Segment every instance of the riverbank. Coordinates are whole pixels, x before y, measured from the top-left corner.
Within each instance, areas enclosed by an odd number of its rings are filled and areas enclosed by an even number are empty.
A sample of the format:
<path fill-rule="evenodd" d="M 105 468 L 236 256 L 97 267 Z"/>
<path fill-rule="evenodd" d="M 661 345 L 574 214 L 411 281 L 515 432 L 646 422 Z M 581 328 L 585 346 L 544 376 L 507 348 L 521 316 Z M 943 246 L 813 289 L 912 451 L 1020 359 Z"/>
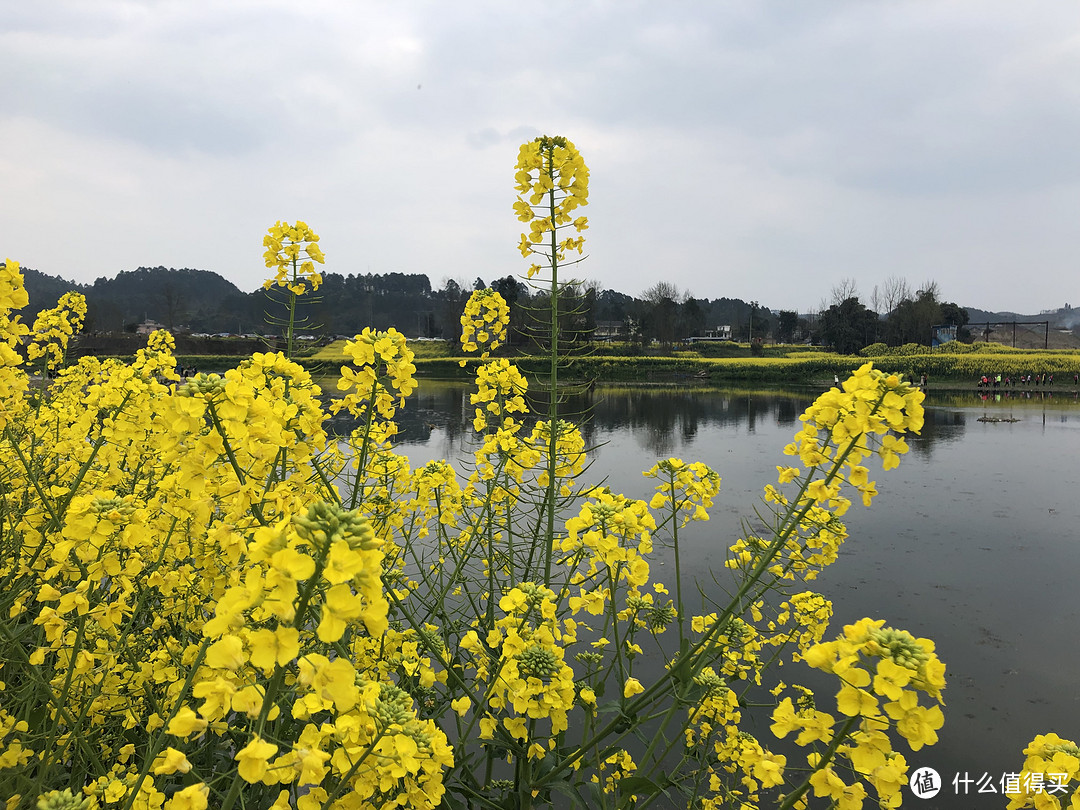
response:
<path fill-rule="evenodd" d="M 560 376 L 567 380 L 621 383 L 677 383 L 700 381 L 706 384 L 761 383 L 772 385 L 819 385 L 848 375 L 868 360 L 917 382 L 926 374 L 932 385 L 966 388 L 975 386 L 983 375 L 1016 378 L 1020 375 L 1054 375 L 1060 384 L 1080 373 L 1080 350 L 1021 350 L 998 344 L 970 344 L 952 343 L 934 349 L 913 343 L 894 347 L 874 343 L 856 355 L 840 355 L 812 346 L 766 345 L 753 354 L 749 345 L 725 342 L 659 351 L 634 344 L 597 344 L 592 351 L 569 360 Z M 447 379 L 471 379 L 477 358 L 463 358 L 452 343 L 419 341 L 411 344 L 417 354 L 414 361 L 419 376 Z M 312 367 L 334 367 L 347 361 L 341 341 L 322 348 L 303 364 Z M 508 356 L 526 372 L 547 373 L 547 359 L 520 354 Z"/>
<path fill-rule="evenodd" d="M 842 379 L 870 359 L 878 367 L 899 373 L 917 383 L 926 374 L 931 388 L 974 389 L 983 375 L 1001 374 L 1015 379 L 1022 374 L 1054 374 L 1059 388 L 1075 384 L 1074 375 L 1080 374 L 1080 354 L 1053 354 L 1048 356 L 1041 353 L 995 354 L 947 354 L 938 352 L 921 355 L 870 357 L 816 353 L 790 357 L 710 358 L 676 357 L 621 357 L 597 355 L 573 359 L 562 373 L 563 379 L 603 383 L 750 384 L 830 386 L 836 378 Z M 449 379 L 470 379 L 475 360 L 468 360 L 464 369 L 455 358 L 416 358 L 417 375 Z M 546 369 L 543 359 L 519 356 L 513 360 L 527 373 L 543 373 Z"/>
<path fill-rule="evenodd" d="M 570 359 L 561 373 L 562 380 L 591 383 L 618 383 L 655 385 L 751 385 L 829 387 L 836 377 L 842 379 L 870 359 L 878 367 L 894 371 L 916 382 L 927 374 L 930 390 L 976 390 L 982 375 L 1008 377 L 1015 381 L 1020 375 L 1053 375 L 1056 386 L 1030 384 L 999 387 L 1001 391 L 1073 390 L 1077 387 L 1075 375 L 1080 375 L 1080 352 L 1055 350 L 1020 351 L 993 345 L 965 346 L 959 343 L 954 351 L 910 346 L 894 348 L 880 347 L 880 354 L 865 350 L 863 355 L 840 355 L 806 348 L 766 347 L 764 357 L 744 356 L 708 357 L 692 351 L 677 351 L 667 355 L 641 356 L 594 354 Z M 419 377 L 465 381 L 473 378 L 478 359 L 469 357 L 462 368 L 459 356 L 453 356 L 440 344 L 438 353 L 430 351 L 428 344 L 419 343 L 415 366 Z M 334 376 L 349 359 L 329 346 L 313 356 L 296 359 L 316 376 Z M 235 366 L 241 358 L 228 355 L 181 355 L 176 358 L 181 367 L 219 373 Z M 526 374 L 546 374 L 548 360 L 524 354 L 511 358 Z"/>

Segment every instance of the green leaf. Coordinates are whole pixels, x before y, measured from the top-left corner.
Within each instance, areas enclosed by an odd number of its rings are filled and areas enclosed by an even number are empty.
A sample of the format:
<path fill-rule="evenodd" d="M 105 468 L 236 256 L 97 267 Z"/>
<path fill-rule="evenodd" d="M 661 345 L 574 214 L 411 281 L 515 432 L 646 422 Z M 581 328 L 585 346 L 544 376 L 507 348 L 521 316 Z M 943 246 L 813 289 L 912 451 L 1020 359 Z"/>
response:
<path fill-rule="evenodd" d="M 682 685 L 678 694 L 680 699 L 687 703 L 696 705 L 700 702 L 707 692 L 707 687 L 692 680 L 688 680 L 685 684 Z"/>
<path fill-rule="evenodd" d="M 602 703 L 598 703 L 596 710 L 598 715 L 618 714 L 622 713 L 622 700 L 612 700 Z"/>
<path fill-rule="evenodd" d="M 648 777 L 635 775 L 622 778 L 619 782 L 619 788 L 622 793 L 645 793 L 651 796 L 663 792 L 664 788 Z"/>
<path fill-rule="evenodd" d="M 552 790 L 561 794 L 569 799 L 571 808 L 581 808 L 584 810 L 591 810 L 595 807 L 600 806 L 601 802 L 598 795 L 594 801 L 592 797 L 587 797 L 582 794 L 580 785 L 574 785 L 567 782 L 556 782 L 551 785 Z M 585 787 L 592 788 L 599 787 L 590 783 Z"/>

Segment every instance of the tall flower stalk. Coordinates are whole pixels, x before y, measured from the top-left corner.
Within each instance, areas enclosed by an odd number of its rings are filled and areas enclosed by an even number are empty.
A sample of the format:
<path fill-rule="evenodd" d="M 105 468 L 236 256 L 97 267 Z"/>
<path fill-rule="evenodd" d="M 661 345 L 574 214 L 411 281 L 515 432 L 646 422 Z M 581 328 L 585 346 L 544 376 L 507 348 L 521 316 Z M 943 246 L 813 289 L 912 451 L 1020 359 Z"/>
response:
<path fill-rule="evenodd" d="M 581 256 L 584 243 L 582 232 L 589 226 L 586 216 L 573 217 L 574 212 L 588 203 L 589 171 L 575 145 L 562 136 L 543 136 L 520 146 L 515 177 L 518 197 L 513 207 L 519 220 L 529 224 L 529 232 L 521 235 L 519 246 L 522 256 L 534 260 L 527 272 L 528 278 L 547 273 L 550 299 L 548 401 L 548 489 L 546 494 L 547 536 L 554 537 L 556 509 L 556 453 L 561 427 L 559 416 L 560 294 L 565 285 L 560 282 L 559 271 L 569 250 Z M 545 581 L 550 580 L 552 551 L 550 546 L 545 552 Z"/>
<path fill-rule="evenodd" d="M 291 225 L 286 222 L 278 221 L 263 238 L 264 260 L 267 268 L 275 271 L 275 276 L 265 281 L 262 288 L 269 290 L 275 287 L 285 288 L 288 292 L 288 299 L 286 303 L 287 319 L 267 313 L 267 320 L 273 325 L 284 329 L 286 340 L 286 356 L 291 360 L 294 355 L 294 334 L 297 326 L 310 325 L 306 319 L 297 320 L 296 314 L 298 297 L 317 290 L 322 282 L 322 275 L 315 270 L 315 264 L 325 264 L 325 258 L 318 244 L 319 236 L 302 220 Z"/>

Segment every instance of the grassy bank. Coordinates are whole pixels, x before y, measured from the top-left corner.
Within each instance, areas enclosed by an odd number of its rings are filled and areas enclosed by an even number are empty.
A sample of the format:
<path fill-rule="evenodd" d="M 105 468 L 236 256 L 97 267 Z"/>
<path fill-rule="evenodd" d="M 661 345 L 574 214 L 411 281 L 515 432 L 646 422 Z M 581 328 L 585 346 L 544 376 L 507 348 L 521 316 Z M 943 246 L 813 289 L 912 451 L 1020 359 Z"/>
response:
<path fill-rule="evenodd" d="M 919 346 L 885 347 L 882 343 L 868 347 L 859 355 L 839 355 L 809 347 L 767 346 L 763 357 L 750 356 L 749 347 L 732 344 L 723 346 L 726 356 L 710 356 L 718 350 L 715 346 L 704 347 L 706 351 L 680 350 L 665 354 L 632 356 L 610 353 L 610 346 L 603 346 L 604 353 L 573 359 L 565 375 L 566 379 L 627 383 L 683 383 L 693 379 L 705 384 L 746 383 L 813 385 L 832 381 L 834 375 L 843 377 L 870 359 L 879 367 L 902 373 L 915 380 L 925 373 L 934 385 L 973 386 L 982 375 L 1054 374 L 1057 385 L 1073 384 L 1073 374 L 1080 374 L 1080 352 L 1073 350 L 1020 350 L 993 344 L 958 345 L 947 350 Z M 464 368 L 459 365 L 460 356 L 451 353 L 451 346 L 443 342 L 415 342 L 417 375 L 431 378 L 469 380 L 474 375 L 476 360 L 468 359 Z M 297 361 L 317 375 L 333 375 L 349 360 L 342 352 L 343 340 Z M 176 358 L 182 366 L 205 372 L 221 372 L 236 365 L 237 357 L 226 355 L 183 355 Z M 538 374 L 546 371 L 546 360 L 522 355 L 514 359 L 525 372 Z"/>
<path fill-rule="evenodd" d="M 573 359 L 565 378 L 606 382 L 668 382 L 695 379 L 711 382 L 756 382 L 772 384 L 814 384 L 845 376 L 870 359 L 879 367 L 902 373 L 915 380 L 925 373 L 936 384 L 972 385 L 984 374 L 1016 377 L 1021 374 L 1054 374 L 1059 384 L 1071 383 L 1074 374 L 1080 373 L 1080 352 L 1067 350 L 1019 350 L 994 344 L 958 345 L 947 350 L 911 345 L 890 348 L 878 343 L 857 355 L 840 355 L 806 347 L 767 346 L 763 357 L 750 356 L 749 348 L 732 345 L 727 351 L 741 350 L 741 354 L 715 357 L 695 350 L 676 351 L 669 354 L 632 356 L 604 353 Z M 419 375 L 447 379 L 471 379 L 475 360 L 468 360 L 464 368 L 459 366 L 459 357 L 451 355 L 446 344 L 421 344 L 415 362 Z M 347 361 L 344 356 L 328 347 L 309 362 L 320 362 L 331 368 Z M 543 373 L 544 360 L 523 355 L 514 359 L 525 372 Z"/>

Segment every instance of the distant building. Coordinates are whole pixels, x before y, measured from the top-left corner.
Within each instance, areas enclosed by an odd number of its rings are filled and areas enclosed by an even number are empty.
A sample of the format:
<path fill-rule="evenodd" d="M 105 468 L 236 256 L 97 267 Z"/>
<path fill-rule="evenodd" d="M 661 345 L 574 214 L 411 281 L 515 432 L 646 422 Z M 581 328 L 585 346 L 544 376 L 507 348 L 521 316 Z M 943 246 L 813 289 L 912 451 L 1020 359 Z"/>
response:
<path fill-rule="evenodd" d="M 936 325 L 931 327 L 932 331 L 932 336 L 931 347 L 933 348 L 949 342 L 956 341 L 958 336 L 958 327 L 955 325 Z"/>
<path fill-rule="evenodd" d="M 601 320 L 596 322 L 593 332 L 592 339 L 596 341 L 612 341 L 629 339 L 629 331 L 626 321 Z"/>
<path fill-rule="evenodd" d="M 704 336 L 693 336 L 686 339 L 686 343 L 732 341 L 732 327 L 729 325 L 722 325 L 712 329 L 706 329 Z"/>
<path fill-rule="evenodd" d="M 157 330 L 165 329 L 165 326 L 155 321 L 149 319 L 139 324 L 136 328 L 136 334 L 141 335 L 148 335 Z"/>

